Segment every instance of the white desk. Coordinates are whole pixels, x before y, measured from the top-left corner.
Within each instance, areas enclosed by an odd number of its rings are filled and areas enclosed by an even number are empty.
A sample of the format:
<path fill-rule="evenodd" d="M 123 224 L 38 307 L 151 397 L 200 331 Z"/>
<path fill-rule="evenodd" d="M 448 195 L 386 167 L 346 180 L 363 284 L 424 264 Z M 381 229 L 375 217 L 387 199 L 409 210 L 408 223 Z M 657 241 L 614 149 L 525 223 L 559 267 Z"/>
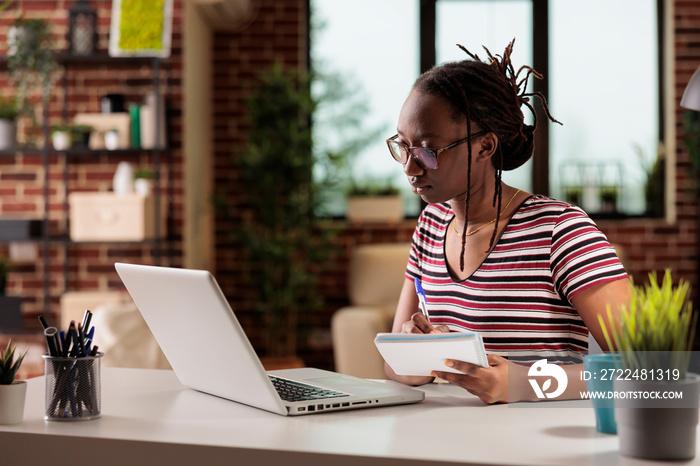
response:
<path fill-rule="evenodd" d="M 660 462 L 644 462 L 618 456 L 618 437 L 596 433 L 592 408 L 567 408 L 565 402 L 551 402 L 528 408 L 503 405 L 487 406 L 461 389 L 443 383 L 425 386 L 426 400 L 419 404 L 304 416 L 293 418 L 279 416 L 182 387 L 172 371 L 102 368 L 102 419 L 69 423 L 43 421 L 44 377 L 29 380 L 24 423 L 16 426 L 0 426 L 0 461 L 3 465 L 42 464 L 88 464 L 92 465 L 159 464 L 324 465 L 420 465 L 457 464 L 656 465 Z"/>

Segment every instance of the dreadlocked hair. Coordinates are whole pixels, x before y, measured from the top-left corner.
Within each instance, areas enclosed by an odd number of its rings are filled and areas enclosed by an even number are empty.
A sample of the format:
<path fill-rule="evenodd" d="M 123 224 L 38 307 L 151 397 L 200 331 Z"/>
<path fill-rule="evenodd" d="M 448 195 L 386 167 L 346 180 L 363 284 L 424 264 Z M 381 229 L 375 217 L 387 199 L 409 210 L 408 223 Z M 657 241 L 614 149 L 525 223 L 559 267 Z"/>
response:
<path fill-rule="evenodd" d="M 492 203 L 498 212 L 489 244 L 489 250 L 493 247 L 499 226 L 502 200 L 502 171 L 518 168 L 532 157 L 534 150 L 534 132 L 537 125 L 537 119 L 534 107 L 530 102 L 530 97 L 538 97 L 549 120 L 561 124 L 550 115 L 546 99 L 541 92 L 525 93 L 530 76 L 542 79 L 542 75 L 529 66 L 523 66 L 516 72 L 510 60 L 515 39 L 506 46 L 503 56 L 493 54 L 484 46 L 488 59 L 484 61 L 461 45 L 457 46 L 471 58 L 463 61 L 450 62 L 434 67 L 421 75 L 416 81 L 413 88 L 445 99 L 453 108 L 452 118 L 456 121 L 466 121 L 467 134 L 471 136 L 473 126 L 477 125 L 479 129 L 494 133 L 499 141 L 496 153 L 492 159 L 495 169 L 495 189 Z M 471 188 L 471 167 L 472 157 L 471 144 L 467 144 L 468 152 L 467 196 L 465 202 L 465 220 L 462 235 L 462 246 L 460 258 L 460 270 L 464 271 L 464 260 Z M 525 124 L 521 105 L 526 106 L 533 114 L 534 120 L 532 125 Z"/>

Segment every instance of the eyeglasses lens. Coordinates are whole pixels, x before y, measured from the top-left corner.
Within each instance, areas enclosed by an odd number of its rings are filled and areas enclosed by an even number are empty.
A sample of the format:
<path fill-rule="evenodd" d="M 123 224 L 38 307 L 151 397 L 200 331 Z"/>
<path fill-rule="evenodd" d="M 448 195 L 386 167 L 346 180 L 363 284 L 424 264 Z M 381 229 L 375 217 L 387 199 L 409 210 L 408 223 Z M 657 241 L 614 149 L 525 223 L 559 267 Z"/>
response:
<path fill-rule="evenodd" d="M 423 149 L 416 147 L 411 149 L 414 160 L 422 169 L 437 169 L 437 159 L 433 152 L 427 149 Z M 399 162 L 404 164 L 408 162 L 408 152 L 405 146 L 396 141 L 389 141 L 389 148 L 394 159 Z"/>
<path fill-rule="evenodd" d="M 415 158 L 419 165 L 422 165 L 422 168 L 431 170 L 437 168 L 437 159 L 432 151 L 425 149 L 417 148 L 413 148 L 412 152 Z"/>
<path fill-rule="evenodd" d="M 406 163 L 407 159 L 407 153 L 406 149 L 402 145 L 395 141 L 389 141 L 389 148 L 392 154 L 393 158 L 397 161 L 401 163 Z"/>

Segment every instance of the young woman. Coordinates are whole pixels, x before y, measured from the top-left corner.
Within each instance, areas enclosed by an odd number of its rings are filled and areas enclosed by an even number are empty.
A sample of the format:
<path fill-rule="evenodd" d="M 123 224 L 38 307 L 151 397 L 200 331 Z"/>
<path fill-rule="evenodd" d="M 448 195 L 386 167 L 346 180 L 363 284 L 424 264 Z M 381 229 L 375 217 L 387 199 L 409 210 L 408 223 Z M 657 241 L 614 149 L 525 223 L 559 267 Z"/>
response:
<path fill-rule="evenodd" d="M 509 43 L 502 57 L 489 54 L 487 63 L 460 46 L 471 59 L 436 66 L 418 78 L 400 113 L 396 135 L 386 140 L 393 158 L 401 163 L 414 193 L 430 204 L 422 211 L 413 238 L 406 279 L 394 320 L 393 331 L 409 333 L 454 332 L 479 332 L 483 337 L 490 367 L 484 368 L 458 361 L 445 361 L 461 374 L 436 371 L 434 375 L 461 386 L 487 403 L 537 399 L 526 379 L 529 365 L 542 358 L 562 366 L 569 376 L 569 387 L 561 398 L 578 396 L 578 389 L 585 390 L 578 374 L 581 361 L 588 348 L 588 331 L 605 348 L 598 318 L 609 305 L 614 312 L 629 299 L 630 281 L 612 246 L 587 215 L 578 207 L 509 186 L 501 181 L 501 172 L 522 166 L 533 154 L 533 136 L 537 123 L 526 125 L 521 107 L 525 106 L 535 113 L 529 98 L 538 96 L 552 122 L 543 96 L 523 93 L 530 75 L 541 76 L 527 66 L 515 72 L 510 59 L 514 42 Z M 419 305 L 413 284 L 418 277 L 427 296 L 429 320 L 417 311 Z M 398 376 L 386 365 L 387 375 L 392 379 L 414 385 L 429 383 L 433 378 Z"/>

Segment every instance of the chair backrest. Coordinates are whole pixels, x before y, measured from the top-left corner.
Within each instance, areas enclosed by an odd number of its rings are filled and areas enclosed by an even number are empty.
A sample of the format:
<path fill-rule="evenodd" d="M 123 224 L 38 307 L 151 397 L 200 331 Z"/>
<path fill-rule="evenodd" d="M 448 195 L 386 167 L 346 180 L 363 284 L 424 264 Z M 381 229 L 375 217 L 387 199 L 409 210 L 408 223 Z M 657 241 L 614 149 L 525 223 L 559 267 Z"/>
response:
<path fill-rule="evenodd" d="M 386 306 L 395 309 L 403 285 L 405 281 L 405 272 L 410 250 L 410 243 L 381 243 L 357 245 L 351 256 L 348 279 L 348 294 L 352 305 L 369 306 Z"/>

